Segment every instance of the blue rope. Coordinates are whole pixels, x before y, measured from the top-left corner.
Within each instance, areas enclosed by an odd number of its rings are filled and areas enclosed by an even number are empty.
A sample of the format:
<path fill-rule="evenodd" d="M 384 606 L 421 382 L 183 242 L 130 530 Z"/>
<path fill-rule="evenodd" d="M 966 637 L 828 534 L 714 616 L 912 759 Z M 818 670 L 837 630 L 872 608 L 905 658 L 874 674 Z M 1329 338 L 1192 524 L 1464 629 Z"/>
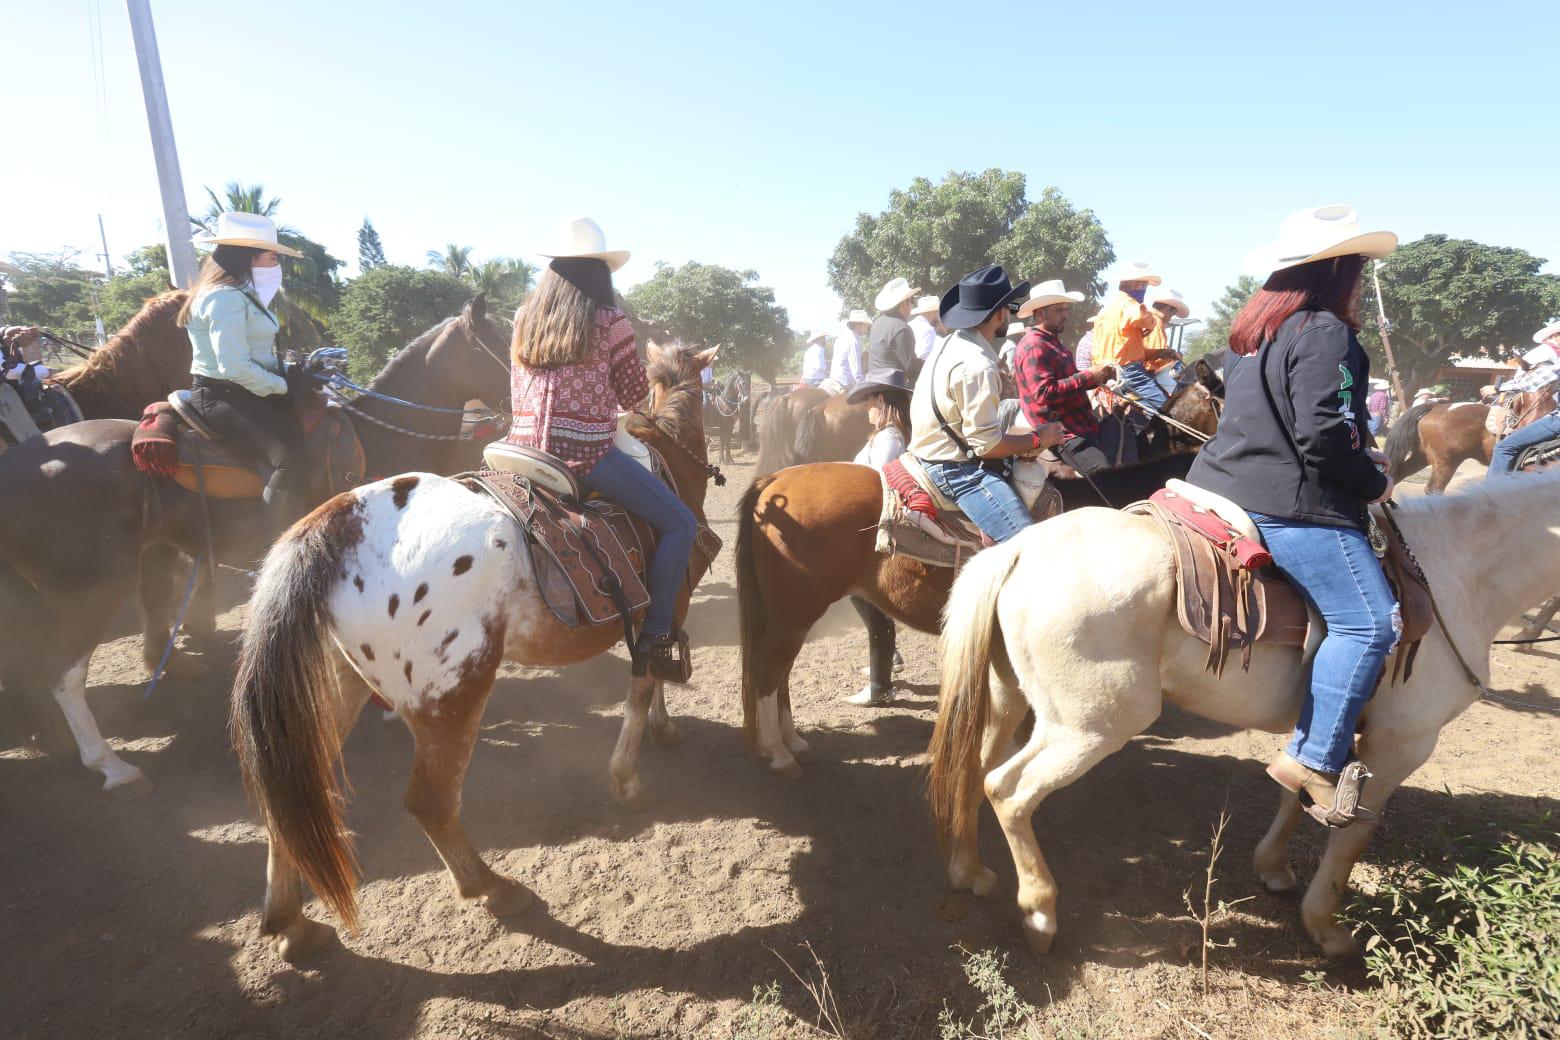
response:
<path fill-rule="evenodd" d="M 182 629 L 187 610 L 192 599 L 195 585 L 201 566 L 201 558 L 197 557 L 192 563 L 183 599 L 168 641 L 155 671 L 143 695 L 143 700 L 150 698 L 164 674 L 179 633 Z"/>
<path fill-rule="evenodd" d="M 424 411 L 442 414 L 458 414 L 462 415 L 475 414 L 481 416 L 488 414 L 484 408 L 447 408 L 427 405 L 402 399 L 358 385 L 338 373 L 333 373 L 326 381 L 331 388 L 340 391 L 343 386 L 359 395 Z"/>

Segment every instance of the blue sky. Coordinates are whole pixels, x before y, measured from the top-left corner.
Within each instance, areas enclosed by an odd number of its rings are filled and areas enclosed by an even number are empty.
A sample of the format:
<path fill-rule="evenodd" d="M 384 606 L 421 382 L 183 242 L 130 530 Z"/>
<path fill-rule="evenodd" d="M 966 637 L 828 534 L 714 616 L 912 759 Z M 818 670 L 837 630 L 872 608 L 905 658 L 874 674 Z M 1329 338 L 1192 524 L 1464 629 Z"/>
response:
<path fill-rule="evenodd" d="M 1048 184 L 1099 214 L 1120 257 L 1152 260 L 1201 314 L 1287 212 L 1340 201 L 1408 240 L 1432 231 L 1519 247 L 1560 262 L 1560 2 L 1354 2 L 1047 5 L 1031 3 L 526 3 L 153 0 L 186 191 L 198 211 L 204 185 L 257 181 L 283 199 L 281 217 L 355 265 L 355 233 L 365 214 L 378 226 L 391 261 L 422 264 L 425 251 L 454 240 L 484 256 L 533 254 L 563 217 L 589 213 L 635 258 L 619 277 L 625 286 L 649 276 L 655 262 L 696 260 L 758 270 L 802 329 L 834 319 L 839 304 L 827 287 L 825 261 L 859 211 L 877 212 L 911 178 L 995 166 L 1025 172 L 1033 198 Z M 91 263 L 101 211 L 115 255 L 162 237 L 160 210 L 125 8 L 119 0 L 0 0 L 5 79 L 4 161 L 0 163 L 0 253 L 79 247 Z M 92 26 L 102 25 L 101 104 Z"/>

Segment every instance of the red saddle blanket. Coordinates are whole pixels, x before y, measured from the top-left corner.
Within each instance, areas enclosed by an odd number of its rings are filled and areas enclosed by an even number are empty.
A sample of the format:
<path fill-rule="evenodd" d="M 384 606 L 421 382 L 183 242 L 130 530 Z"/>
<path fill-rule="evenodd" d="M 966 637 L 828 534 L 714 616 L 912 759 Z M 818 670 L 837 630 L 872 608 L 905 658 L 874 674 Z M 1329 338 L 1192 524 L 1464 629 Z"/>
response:
<path fill-rule="evenodd" d="M 882 469 L 883 479 L 888 486 L 899 498 L 907 508 L 923 514 L 933 519 L 938 519 L 938 512 L 930 496 L 909 473 L 897 458 L 887 463 Z"/>

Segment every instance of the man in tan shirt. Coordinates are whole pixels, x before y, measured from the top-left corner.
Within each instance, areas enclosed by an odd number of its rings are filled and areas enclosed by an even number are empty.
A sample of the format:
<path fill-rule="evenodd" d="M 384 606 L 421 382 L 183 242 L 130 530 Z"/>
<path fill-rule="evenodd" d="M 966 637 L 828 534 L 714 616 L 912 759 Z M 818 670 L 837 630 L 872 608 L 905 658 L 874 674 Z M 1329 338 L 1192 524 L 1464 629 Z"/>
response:
<path fill-rule="evenodd" d="M 1014 287 L 1001 266 L 990 265 L 965 276 L 941 301 L 939 314 L 950 333 L 935 345 L 914 390 L 910 412 L 912 435 L 909 451 L 921 462 L 931 481 L 993 541 L 1006 541 L 1032 523 L 1027 508 L 1008 481 L 1011 457 L 1060 443 L 1065 432 L 1055 423 L 1032 433 L 1005 434 L 1000 417 L 1001 374 L 995 346 L 1030 290 L 1027 282 Z"/>

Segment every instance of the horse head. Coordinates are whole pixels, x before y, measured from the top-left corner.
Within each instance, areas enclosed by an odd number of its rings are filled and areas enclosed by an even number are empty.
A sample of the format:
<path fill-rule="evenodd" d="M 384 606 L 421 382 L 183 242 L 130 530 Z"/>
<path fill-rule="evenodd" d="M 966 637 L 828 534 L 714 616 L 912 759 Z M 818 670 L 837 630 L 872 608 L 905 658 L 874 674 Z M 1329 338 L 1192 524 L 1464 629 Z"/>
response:
<path fill-rule="evenodd" d="M 660 452 L 675 476 L 680 495 L 686 504 L 701 518 L 707 482 L 712 476 L 723 483 L 718 469 L 709 464 L 705 434 L 704 399 L 701 372 L 716 359 L 719 347 L 700 350 L 678 343 L 652 340 L 647 343 L 647 375 L 650 386 L 648 408 L 629 416 L 628 431 Z"/>
<path fill-rule="evenodd" d="M 475 399 L 494 411 L 507 413 L 510 405 L 510 348 L 500 328 L 488 317 L 486 295 L 480 292 L 465 303 L 459 315 L 444 323 L 428 348 L 427 369 L 440 384 L 438 398 L 463 402 Z"/>

